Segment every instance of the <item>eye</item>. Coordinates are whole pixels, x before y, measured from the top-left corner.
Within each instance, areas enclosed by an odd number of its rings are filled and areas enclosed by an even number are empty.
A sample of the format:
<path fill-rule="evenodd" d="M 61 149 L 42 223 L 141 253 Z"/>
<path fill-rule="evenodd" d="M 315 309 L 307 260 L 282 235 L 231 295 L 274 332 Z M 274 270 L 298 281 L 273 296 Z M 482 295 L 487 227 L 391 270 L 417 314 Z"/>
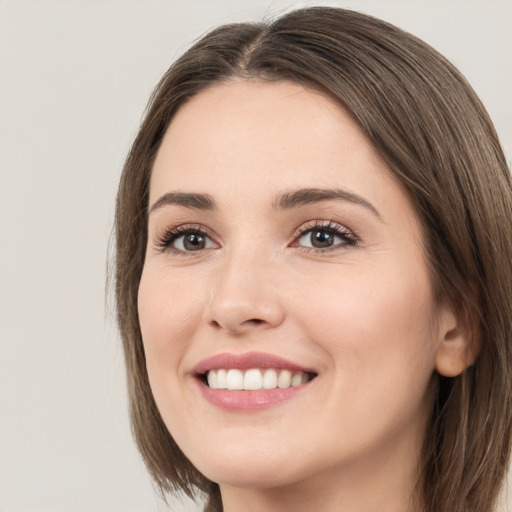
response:
<path fill-rule="evenodd" d="M 205 234 L 196 232 L 191 232 L 177 236 L 173 242 L 174 248 L 181 251 L 197 251 L 213 247 L 214 245 L 212 241 Z"/>
<path fill-rule="evenodd" d="M 333 249 L 340 247 L 351 246 L 355 246 L 357 242 L 355 235 L 348 229 L 334 222 L 323 223 L 319 223 L 315 221 L 313 226 L 309 225 L 301 227 L 299 234 L 296 236 L 296 240 L 293 245 L 319 251 Z"/>
<path fill-rule="evenodd" d="M 211 239 L 204 231 L 196 227 L 179 226 L 179 227 L 167 231 L 158 239 L 157 244 L 158 249 L 162 252 L 169 251 L 176 253 L 180 253 L 199 252 L 208 249 L 217 248 L 218 244 Z"/>

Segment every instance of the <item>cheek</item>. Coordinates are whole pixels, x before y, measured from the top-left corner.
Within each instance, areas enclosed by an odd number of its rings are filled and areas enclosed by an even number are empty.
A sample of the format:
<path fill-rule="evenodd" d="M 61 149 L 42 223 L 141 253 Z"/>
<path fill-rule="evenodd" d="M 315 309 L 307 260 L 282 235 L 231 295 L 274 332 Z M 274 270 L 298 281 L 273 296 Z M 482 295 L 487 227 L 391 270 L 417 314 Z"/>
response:
<path fill-rule="evenodd" d="M 151 269 L 145 269 L 140 282 L 138 297 L 138 311 L 149 377 L 155 398 L 158 394 L 158 388 L 174 389 L 168 385 L 174 382 L 174 387 L 179 376 L 178 371 L 183 357 L 201 317 L 202 305 L 199 298 L 192 292 L 183 294 L 183 283 L 175 283 L 161 272 L 156 272 Z"/>
<path fill-rule="evenodd" d="M 348 272 L 337 280 L 316 281 L 315 293 L 302 303 L 301 308 L 305 313 L 302 319 L 302 329 L 308 333 L 308 337 L 316 342 L 330 358 L 332 380 L 329 384 L 330 392 L 325 398 L 325 424 L 336 425 L 346 433 L 348 439 L 361 440 L 381 439 L 393 433 L 398 436 L 409 426 L 421 428 L 431 399 L 431 382 L 435 364 L 432 329 L 433 307 L 428 276 L 420 272 L 414 272 L 409 280 L 388 269 L 387 273 L 383 271 L 367 274 Z"/>
<path fill-rule="evenodd" d="M 149 267 L 144 269 L 139 288 L 138 299 L 138 310 L 149 381 L 153 397 L 167 429 L 175 435 L 182 432 L 181 437 L 186 437 L 189 423 L 186 406 L 184 408 L 183 397 L 184 391 L 183 386 L 182 363 L 201 315 L 201 309 L 198 305 L 198 301 L 192 290 L 188 293 L 183 293 L 184 283 L 175 283 L 166 272 Z"/>
<path fill-rule="evenodd" d="M 385 379 L 384 373 L 388 373 L 388 379 L 411 379 L 414 373 L 420 371 L 428 379 L 434 367 L 435 340 L 433 326 L 434 308 L 429 277 L 423 268 L 402 266 L 396 269 L 389 266 L 375 266 L 371 271 L 361 272 L 354 268 L 344 268 L 324 279 L 317 277 L 304 284 L 311 292 L 302 296 L 299 308 L 305 311 L 301 321 L 304 329 L 330 354 L 333 365 L 342 368 L 341 376 L 358 373 L 358 380 L 365 375 L 370 380 L 380 376 Z"/>

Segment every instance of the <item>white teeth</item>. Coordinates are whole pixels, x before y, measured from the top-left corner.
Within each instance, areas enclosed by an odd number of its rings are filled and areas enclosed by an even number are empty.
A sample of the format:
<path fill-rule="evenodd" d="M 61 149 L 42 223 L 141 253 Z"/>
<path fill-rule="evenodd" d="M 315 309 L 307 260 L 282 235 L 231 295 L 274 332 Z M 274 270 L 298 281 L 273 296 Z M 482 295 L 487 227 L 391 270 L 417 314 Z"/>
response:
<path fill-rule="evenodd" d="M 292 372 L 288 370 L 264 369 L 255 368 L 244 371 L 237 369 L 224 369 L 212 370 L 207 373 L 207 380 L 208 386 L 212 389 L 243 390 L 259 390 L 263 389 L 267 390 L 279 388 L 282 389 L 299 386 L 309 381 L 308 374 L 300 371 Z"/>
<path fill-rule="evenodd" d="M 257 390 L 262 389 L 262 385 L 263 379 L 261 373 L 259 369 L 251 369 L 246 371 L 244 376 L 243 383 L 243 389 L 248 390 Z"/>
<path fill-rule="evenodd" d="M 217 388 L 220 389 L 227 389 L 227 371 L 223 369 L 220 369 L 216 372 L 209 372 L 212 373 L 216 373 L 217 375 Z"/>
<path fill-rule="evenodd" d="M 266 370 L 263 376 L 263 389 L 275 389 L 277 386 L 277 374 L 276 370 L 272 369 L 267 369 L 269 370 Z"/>
<path fill-rule="evenodd" d="M 303 372 L 294 372 L 291 378 L 291 386 L 293 387 L 298 386 L 304 383 L 303 378 L 305 376 L 307 380 L 307 376 Z"/>
<path fill-rule="evenodd" d="M 217 381 L 217 373 L 212 371 L 210 371 L 207 376 L 207 380 L 209 387 L 213 389 L 217 389 L 218 388 Z"/>
<path fill-rule="evenodd" d="M 232 390 L 242 390 L 244 387 L 244 377 L 242 371 L 235 369 L 230 369 L 227 373 L 227 389 Z"/>
<path fill-rule="evenodd" d="M 284 389 L 287 388 L 291 386 L 291 372 L 287 370 L 282 370 L 279 375 L 277 381 L 277 385 L 280 389 Z"/>

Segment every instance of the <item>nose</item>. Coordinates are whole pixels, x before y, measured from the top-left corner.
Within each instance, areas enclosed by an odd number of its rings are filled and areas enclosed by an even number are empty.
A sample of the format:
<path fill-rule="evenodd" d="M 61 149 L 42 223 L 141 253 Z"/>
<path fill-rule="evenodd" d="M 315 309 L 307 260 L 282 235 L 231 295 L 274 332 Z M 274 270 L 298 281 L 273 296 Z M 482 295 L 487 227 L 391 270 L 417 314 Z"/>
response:
<path fill-rule="evenodd" d="M 278 327 L 285 320 L 285 309 L 281 300 L 282 292 L 277 276 L 278 272 L 276 264 L 271 258 L 250 250 L 244 251 L 234 251 L 222 261 L 216 269 L 212 282 L 209 304 L 205 310 L 207 324 L 218 330 L 223 330 L 233 335 L 241 335 L 252 331 Z"/>

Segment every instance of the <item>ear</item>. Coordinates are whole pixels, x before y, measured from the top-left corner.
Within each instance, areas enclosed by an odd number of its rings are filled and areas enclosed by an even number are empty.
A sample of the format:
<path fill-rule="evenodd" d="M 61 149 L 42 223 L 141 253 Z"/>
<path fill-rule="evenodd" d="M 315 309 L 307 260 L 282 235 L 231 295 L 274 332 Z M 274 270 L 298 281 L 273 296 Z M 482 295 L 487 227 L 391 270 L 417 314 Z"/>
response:
<path fill-rule="evenodd" d="M 450 306 L 442 306 L 439 316 L 439 339 L 436 352 L 435 362 L 435 366 L 438 373 L 446 377 L 454 377 L 463 373 L 465 369 L 472 365 L 475 361 L 479 353 L 481 345 L 478 331 L 475 327 L 468 314 L 462 312 L 457 315 Z"/>

